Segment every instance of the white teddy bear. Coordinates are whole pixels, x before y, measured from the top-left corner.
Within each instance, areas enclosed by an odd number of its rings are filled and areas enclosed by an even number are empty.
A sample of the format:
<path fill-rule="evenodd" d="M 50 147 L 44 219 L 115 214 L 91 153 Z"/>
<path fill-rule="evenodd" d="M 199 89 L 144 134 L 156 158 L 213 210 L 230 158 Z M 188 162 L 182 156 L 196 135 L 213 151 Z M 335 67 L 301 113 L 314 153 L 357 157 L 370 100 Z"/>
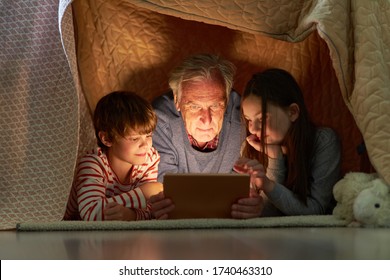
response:
<path fill-rule="evenodd" d="M 353 210 L 353 206 L 355 199 L 359 194 L 363 190 L 371 187 L 371 181 L 377 178 L 377 174 L 370 174 L 358 172 L 350 172 L 345 175 L 343 179 L 339 180 L 334 186 L 333 191 L 334 197 L 337 203 L 333 211 L 333 215 L 340 218 L 345 220 L 350 223 L 355 221 Z"/>
<path fill-rule="evenodd" d="M 388 186 L 384 183 L 382 179 L 379 178 L 372 181 L 372 187 L 369 188 L 362 191 L 356 198 L 353 205 L 353 211 L 355 220 L 359 223 L 365 226 L 390 227 L 390 191 Z"/>
<path fill-rule="evenodd" d="M 390 187 L 384 183 L 382 179 L 378 178 L 378 174 L 370 174 L 358 172 L 350 172 L 344 176 L 344 178 L 337 182 L 334 187 L 333 192 L 337 204 L 333 211 L 333 215 L 342 219 L 346 220 L 349 226 L 367 226 L 390 227 Z"/>

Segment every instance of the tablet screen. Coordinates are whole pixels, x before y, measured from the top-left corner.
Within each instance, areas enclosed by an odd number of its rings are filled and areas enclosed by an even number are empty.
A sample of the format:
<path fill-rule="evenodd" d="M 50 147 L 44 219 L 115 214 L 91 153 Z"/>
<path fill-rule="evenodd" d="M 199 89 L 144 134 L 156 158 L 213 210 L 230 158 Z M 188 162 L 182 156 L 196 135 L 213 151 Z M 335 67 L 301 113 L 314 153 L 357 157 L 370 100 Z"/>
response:
<path fill-rule="evenodd" d="M 165 196 L 171 198 L 176 207 L 169 215 L 169 219 L 200 218 L 231 218 L 231 205 L 239 199 L 249 196 L 249 183 L 250 185 L 249 175 L 243 174 L 218 174 L 189 173 L 185 174 L 165 174 L 163 183 Z"/>

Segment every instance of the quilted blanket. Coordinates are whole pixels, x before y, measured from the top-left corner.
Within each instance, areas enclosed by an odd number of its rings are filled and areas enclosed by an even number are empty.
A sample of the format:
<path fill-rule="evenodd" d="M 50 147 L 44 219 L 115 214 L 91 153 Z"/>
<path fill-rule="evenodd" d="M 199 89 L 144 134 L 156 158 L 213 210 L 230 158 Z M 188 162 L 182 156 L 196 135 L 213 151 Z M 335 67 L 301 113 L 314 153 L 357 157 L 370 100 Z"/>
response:
<path fill-rule="evenodd" d="M 151 100 L 168 89 L 168 73 L 177 63 L 190 54 L 201 52 L 218 53 L 235 63 L 238 69 L 234 87 L 241 93 L 246 82 L 254 72 L 270 67 L 279 67 L 290 71 L 302 87 L 311 116 L 316 123 L 334 128 L 340 136 L 343 149 L 342 173 L 353 171 L 371 171 L 365 167 L 366 159 L 355 150 L 364 141 L 371 165 L 390 184 L 390 12 L 390 2 L 386 0 L 307 1 L 275 0 L 199 0 L 195 1 L 177 0 L 36 0 L 0 1 L 0 229 L 15 228 L 18 222 L 53 222 L 61 220 L 65 207 L 78 157 L 95 144 L 91 115 L 99 98 L 113 90 L 132 90 Z"/>

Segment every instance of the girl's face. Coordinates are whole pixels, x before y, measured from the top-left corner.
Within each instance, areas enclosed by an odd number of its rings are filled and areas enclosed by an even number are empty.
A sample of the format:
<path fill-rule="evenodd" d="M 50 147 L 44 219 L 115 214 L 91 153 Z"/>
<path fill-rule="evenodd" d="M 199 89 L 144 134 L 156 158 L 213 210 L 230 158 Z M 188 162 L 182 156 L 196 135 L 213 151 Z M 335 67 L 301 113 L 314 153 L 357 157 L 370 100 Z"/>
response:
<path fill-rule="evenodd" d="M 286 109 L 276 106 L 271 103 L 267 103 L 267 113 L 262 113 L 262 102 L 261 98 L 251 94 L 242 101 L 242 108 L 244 117 L 248 124 L 248 130 L 252 135 L 256 136 L 255 140 L 260 142 L 261 134 L 262 119 L 266 117 L 265 128 L 265 136 L 262 140 L 265 144 L 276 145 L 280 145 L 285 137 L 292 123 L 296 120 L 299 115 L 299 110 L 294 102 L 290 107 Z"/>
<path fill-rule="evenodd" d="M 110 144 L 109 154 L 110 162 L 122 162 L 125 166 L 126 164 L 135 165 L 140 165 L 146 162 L 146 156 L 152 145 L 152 133 L 146 134 L 139 134 L 138 132 L 130 130 L 126 137 L 117 136 Z"/>

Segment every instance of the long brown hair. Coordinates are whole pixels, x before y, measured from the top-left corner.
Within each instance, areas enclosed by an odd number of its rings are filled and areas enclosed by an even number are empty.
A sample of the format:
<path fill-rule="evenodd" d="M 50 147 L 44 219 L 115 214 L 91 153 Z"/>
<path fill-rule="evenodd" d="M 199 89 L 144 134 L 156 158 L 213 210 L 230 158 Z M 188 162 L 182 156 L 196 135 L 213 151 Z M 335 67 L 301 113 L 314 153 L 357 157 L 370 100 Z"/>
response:
<path fill-rule="evenodd" d="M 315 135 L 315 127 L 310 120 L 308 112 L 304 102 L 303 96 L 300 88 L 296 81 L 291 74 L 284 70 L 280 69 L 269 69 L 263 72 L 256 73 L 247 84 L 242 98 L 243 100 L 251 95 L 255 95 L 261 99 L 262 112 L 267 112 L 267 104 L 270 103 L 284 109 L 289 107 L 292 103 L 296 103 L 299 107 L 300 112 L 297 120 L 293 122 L 282 143 L 287 149 L 287 161 L 288 173 L 284 183 L 286 187 L 290 189 L 305 203 L 307 202 L 307 197 L 310 193 L 310 187 L 311 165 L 312 160 Z M 268 163 L 268 159 L 266 154 L 259 152 L 245 142 L 243 149 L 243 156 L 259 160 L 267 169 Z M 266 118 L 262 118 L 261 135 L 260 139 L 264 139 L 265 134 Z M 262 151 L 265 151 L 265 143 L 261 141 Z M 247 124 L 247 135 L 250 135 Z"/>

